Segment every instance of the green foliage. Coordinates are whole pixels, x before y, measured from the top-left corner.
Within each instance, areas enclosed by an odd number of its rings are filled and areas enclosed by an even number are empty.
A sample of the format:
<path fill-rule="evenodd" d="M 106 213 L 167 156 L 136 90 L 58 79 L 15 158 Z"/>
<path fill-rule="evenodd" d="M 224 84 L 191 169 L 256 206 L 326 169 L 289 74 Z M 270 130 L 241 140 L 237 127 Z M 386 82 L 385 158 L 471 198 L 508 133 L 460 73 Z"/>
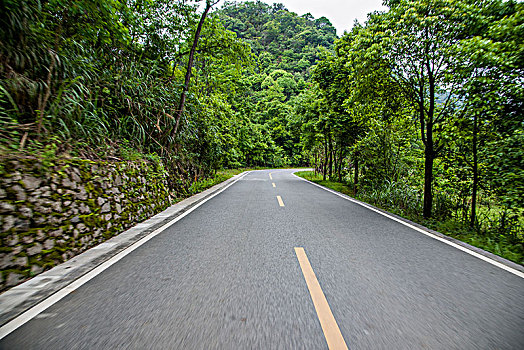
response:
<path fill-rule="evenodd" d="M 304 178 L 308 180 L 329 188 L 347 195 L 355 195 L 351 188 L 347 184 L 341 183 L 335 181 L 323 180 L 321 175 L 311 171 L 300 171 L 295 173 L 296 175 Z"/>
<path fill-rule="evenodd" d="M 282 4 L 268 5 L 262 2 L 226 3 L 206 17 L 196 49 L 185 106 L 176 135 L 174 130 L 193 38 L 199 16 L 197 1 L 93 0 L 69 1 L 5 0 L 0 5 L 0 156 L 9 153 L 43 157 L 48 167 L 60 156 L 118 161 L 147 159 L 170 175 L 170 185 L 181 194 L 190 194 L 208 187 L 224 178 L 215 171 L 222 168 L 312 165 L 318 181 L 408 217 L 424 217 L 456 227 L 465 225 L 479 243 L 490 247 L 491 241 L 477 237 L 499 235 L 495 242 L 501 246 L 522 244 L 524 183 L 523 163 L 524 135 L 524 94 L 523 3 L 511 1 L 405 0 L 386 1 L 388 11 L 371 13 L 364 25 L 357 24 L 339 40 L 329 19 L 291 13 Z"/>
<path fill-rule="evenodd" d="M 493 228 L 488 228 L 481 233 L 471 229 L 468 225 L 454 219 L 434 220 L 436 219 L 427 220 L 421 217 L 422 205 L 422 197 L 421 192 L 403 182 L 397 183 L 387 182 L 379 188 L 371 188 L 355 197 L 360 200 L 404 217 L 467 243 L 498 255 L 502 257 L 520 264 L 524 264 L 524 243 L 521 237 L 516 239 Z M 322 180 L 322 175 L 309 171 L 298 171 L 296 175 L 326 187 L 353 197 L 352 184 L 347 182 L 341 183 L 336 181 Z M 511 225 L 523 225 L 515 217 Z M 497 227 L 497 223 L 491 222 Z"/>
<path fill-rule="evenodd" d="M 182 176 L 192 181 L 195 177 L 205 177 L 214 169 L 223 166 L 242 165 L 244 156 L 239 148 L 229 149 L 230 144 L 238 143 L 237 124 L 251 124 L 231 107 L 235 101 L 241 101 L 246 87 L 241 84 L 243 74 L 252 71 L 253 60 L 249 46 L 237 39 L 236 35 L 223 27 L 216 16 L 210 16 L 204 25 L 193 72 L 197 81 L 190 87 L 187 111 L 177 138 L 173 138 L 174 117 L 181 91 L 188 50 L 192 37 L 197 16 L 196 5 L 183 1 L 75 1 L 53 1 L 42 3 L 32 0 L 18 2 L 4 1 L 2 7 L 0 86 L 0 114 L 2 150 L 13 149 L 29 152 L 44 148 L 46 144 L 58 144 L 57 153 L 69 153 L 83 157 L 137 160 L 154 153 L 162 157 L 174 177 Z M 55 142 L 57 136 L 61 142 Z"/>
<path fill-rule="evenodd" d="M 227 29 L 233 31 L 245 42 L 249 44 L 256 59 L 257 66 L 254 72 L 244 73 L 240 80 L 242 88 L 238 99 L 236 91 L 231 99 L 231 92 L 227 92 L 233 110 L 239 111 L 244 120 L 236 125 L 240 128 L 237 138 L 231 135 L 228 140 L 239 140 L 235 143 L 230 143 L 232 162 L 221 161 L 224 166 L 281 166 L 285 164 L 294 165 L 304 164 L 305 158 L 302 153 L 300 134 L 301 116 L 295 113 L 295 107 L 301 105 L 299 95 L 308 89 L 309 69 L 318 59 L 318 46 L 328 48 L 336 37 L 334 29 L 327 19 L 314 20 L 312 16 L 298 16 L 278 4 L 271 6 L 261 2 L 227 3 L 217 13 L 218 17 Z"/>
<path fill-rule="evenodd" d="M 303 116 L 302 145 L 323 181 L 337 181 L 351 186 L 358 197 L 394 212 L 418 220 L 423 213 L 427 223 L 452 222 L 479 237 L 504 237 L 495 241 L 511 250 L 523 242 L 523 227 L 520 219 L 524 211 L 523 162 L 523 98 L 522 4 L 509 1 L 402 0 L 386 2 L 389 11 L 372 13 L 364 25 L 355 25 L 351 31 L 335 41 L 334 50 L 322 53 L 320 62 L 312 69 L 315 86 L 300 96 L 302 106 L 296 109 Z M 478 240 L 489 247 L 488 239 Z"/>
<path fill-rule="evenodd" d="M 226 2 L 219 12 L 219 16 L 227 29 L 235 32 L 239 37 L 250 44 L 254 52 L 259 58 L 258 71 L 267 74 L 277 69 L 284 70 L 291 73 L 299 73 L 304 76 L 308 74 L 308 69 L 317 61 L 317 47 L 330 47 L 336 38 L 336 30 L 325 16 L 315 20 L 310 14 L 299 16 L 295 13 L 289 11 L 281 4 L 269 5 L 259 1 L 247 1 L 242 3 Z"/>

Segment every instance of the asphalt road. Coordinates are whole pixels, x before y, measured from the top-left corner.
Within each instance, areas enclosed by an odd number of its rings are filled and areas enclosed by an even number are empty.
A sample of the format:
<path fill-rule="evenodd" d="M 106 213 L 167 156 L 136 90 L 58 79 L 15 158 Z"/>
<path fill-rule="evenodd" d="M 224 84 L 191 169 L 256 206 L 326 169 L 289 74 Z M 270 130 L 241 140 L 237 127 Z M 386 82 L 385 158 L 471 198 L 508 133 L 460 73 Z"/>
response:
<path fill-rule="evenodd" d="M 0 341 L 1 349 L 327 349 L 326 339 L 294 248 L 303 247 L 346 343 L 350 349 L 524 349 L 524 279 L 297 178 L 289 170 L 253 171 L 157 236 Z M 281 197 L 284 206 L 280 206 L 277 196 Z"/>

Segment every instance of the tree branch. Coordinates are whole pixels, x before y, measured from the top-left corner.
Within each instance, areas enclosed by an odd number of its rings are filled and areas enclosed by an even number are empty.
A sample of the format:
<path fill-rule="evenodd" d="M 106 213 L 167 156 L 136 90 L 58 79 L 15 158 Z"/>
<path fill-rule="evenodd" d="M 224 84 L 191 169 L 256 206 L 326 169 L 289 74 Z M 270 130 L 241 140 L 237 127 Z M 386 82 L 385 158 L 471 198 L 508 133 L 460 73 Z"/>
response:
<path fill-rule="evenodd" d="M 180 120 L 184 111 L 186 97 L 189 87 L 194 56 L 200 35 L 200 33 L 210 8 L 217 4 L 221 0 L 217 0 L 213 2 L 206 0 L 206 7 L 201 17 L 196 30 L 188 62 L 187 70 L 186 71 L 184 87 L 181 96 L 177 112 L 176 121 L 175 127 L 173 132 L 173 136 L 175 136 L 178 130 Z"/>

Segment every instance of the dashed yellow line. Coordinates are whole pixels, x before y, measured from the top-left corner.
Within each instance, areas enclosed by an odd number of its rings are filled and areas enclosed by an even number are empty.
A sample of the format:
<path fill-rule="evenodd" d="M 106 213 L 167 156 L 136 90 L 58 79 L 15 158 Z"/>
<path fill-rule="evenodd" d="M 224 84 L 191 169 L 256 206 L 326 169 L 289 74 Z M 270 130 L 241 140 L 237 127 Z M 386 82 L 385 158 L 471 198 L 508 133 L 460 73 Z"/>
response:
<path fill-rule="evenodd" d="M 284 207 L 285 206 L 281 197 L 282 196 L 277 196 L 278 204 L 279 202 L 280 207 Z"/>
<path fill-rule="evenodd" d="M 274 187 L 276 187 L 275 183 L 272 183 L 272 187 L 276 188 Z"/>
<path fill-rule="evenodd" d="M 327 343 L 330 350 L 348 350 L 347 346 L 332 312 L 318 281 L 305 252 L 302 247 L 295 247 L 295 252 L 301 268 L 315 308 Z"/>
<path fill-rule="evenodd" d="M 272 179 L 272 173 L 269 173 L 269 177 L 272 181 L 273 177 Z"/>

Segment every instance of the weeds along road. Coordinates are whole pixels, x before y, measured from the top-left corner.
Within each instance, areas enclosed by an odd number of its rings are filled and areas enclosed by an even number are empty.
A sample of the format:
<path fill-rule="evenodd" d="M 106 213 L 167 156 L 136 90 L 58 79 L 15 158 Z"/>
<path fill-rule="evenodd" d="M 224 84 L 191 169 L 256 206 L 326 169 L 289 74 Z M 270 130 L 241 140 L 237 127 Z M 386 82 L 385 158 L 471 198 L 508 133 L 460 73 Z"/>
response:
<path fill-rule="evenodd" d="M 1 340 L 0 349 L 323 349 L 460 349 L 524 349 L 524 278 L 473 256 L 293 176 L 293 170 L 251 171 L 226 190 L 217 195 Z"/>

